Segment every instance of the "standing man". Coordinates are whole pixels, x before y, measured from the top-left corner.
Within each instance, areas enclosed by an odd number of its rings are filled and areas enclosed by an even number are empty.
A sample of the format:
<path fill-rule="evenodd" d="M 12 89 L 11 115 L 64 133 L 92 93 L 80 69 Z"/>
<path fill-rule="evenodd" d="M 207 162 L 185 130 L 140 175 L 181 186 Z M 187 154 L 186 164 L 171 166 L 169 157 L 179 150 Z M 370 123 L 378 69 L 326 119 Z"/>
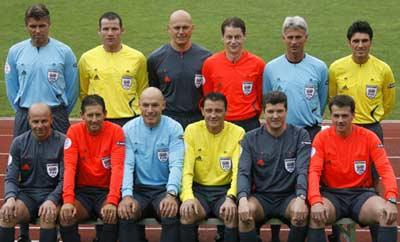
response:
<path fill-rule="evenodd" d="M 160 242 L 179 242 L 179 221 L 178 216 L 179 202 L 177 197 L 181 186 L 182 168 L 182 164 L 184 153 L 183 134 L 183 130 L 180 124 L 171 118 L 162 115 L 165 105 L 165 101 L 163 95 L 160 90 L 154 87 L 149 87 L 143 91 L 140 97 L 139 104 L 141 112 L 141 116 L 131 121 L 123 127 L 126 139 L 126 151 L 122 189 L 122 200 L 119 205 L 118 210 L 118 214 L 120 219 L 119 242 L 140 242 L 145 241 L 142 237 L 144 227 L 135 224 L 139 219 L 151 215 L 156 217 L 161 223 L 162 227 L 161 237 Z"/>
<path fill-rule="evenodd" d="M 383 143 L 383 133 L 380 121 L 391 112 L 395 104 L 395 82 L 393 74 L 390 67 L 384 62 L 370 54 L 369 53 L 372 45 L 373 31 L 368 22 L 362 21 L 356 21 L 348 28 L 347 37 L 349 46 L 352 50 L 352 54 L 337 60 L 330 65 L 329 72 L 329 98 L 331 99 L 338 94 L 345 94 L 354 97 L 356 105 L 355 110 L 355 116 L 353 122 L 374 132 Z"/>
<path fill-rule="evenodd" d="M 148 68 L 149 84 L 160 89 L 165 97 L 166 103 L 166 108 L 163 113 L 179 122 L 185 130 L 188 124 L 201 120 L 202 116 L 199 107 L 199 102 L 203 95 L 202 88 L 204 81 L 201 71 L 204 60 L 210 56 L 211 52 L 198 45 L 192 43 L 191 38 L 192 32 L 194 28 L 190 14 L 182 9 L 172 12 L 167 29 L 170 37 L 170 43 L 162 46 L 149 55 L 147 64 Z"/>
<path fill-rule="evenodd" d="M 308 27 L 306 21 L 300 16 L 286 17 L 283 23 L 282 30 L 282 40 L 286 47 L 286 53 L 274 59 L 266 65 L 263 76 L 263 89 L 264 95 L 273 90 L 279 90 L 286 93 L 288 100 L 288 104 L 287 123 L 301 127 L 307 130 L 312 140 L 320 130 L 328 93 L 328 71 L 324 62 L 308 54 L 306 54 L 304 48 L 308 38 Z"/>
<path fill-rule="evenodd" d="M 346 95 L 337 95 L 330 101 L 329 108 L 331 115 L 332 126 L 318 134 L 313 142 L 312 153 L 308 177 L 309 185 L 308 200 L 311 207 L 310 220 L 310 227 L 308 238 L 310 242 L 317 242 L 326 241 L 324 229 L 326 224 L 331 224 L 342 217 L 349 217 L 358 223 L 364 225 L 379 224 L 377 241 L 392 242 L 397 241 L 397 204 L 398 188 L 393 170 L 382 143 L 372 131 L 352 124 L 355 114 L 355 104 L 353 99 Z M 382 179 L 382 183 L 385 191 L 383 198 L 377 195 L 373 188 L 373 178 L 370 172 L 373 163 Z"/>
<path fill-rule="evenodd" d="M 55 39 L 49 37 L 49 31 L 51 23 L 50 18 L 50 13 L 44 4 L 36 4 L 29 7 L 25 13 L 25 26 L 31 38 L 16 44 L 10 48 L 5 65 L 5 73 L 6 89 L 9 102 L 12 107 L 16 112 L 14 124 L 14 138 L 28 130 L 29 130 L 28 117 L 28 109 L 33 103 L 42 102 L 50 106 L 52 111 L 53 119 L 52 125 L 54 129 L 65 134 L 69 126 L 68 115 L 72 110 L 78 96 L 78 89 L 76 59 L 71 48 Z"/>
<path fill-rule="evenodd" d="M 101 218 L 104 223 L 99 242 L 112 242 L 117 241 L 118 236 L 117 223 L 117 208 L 120 197 L 120 190 L 122 181 L 123 169 L 123 162 L 125 154 L 125 140 L 122 128 L 115 124 L 104 120 L 107 114 L 104 101 L 99 95 L 89 95 L 82 99 L 81 110 L 81 117 L 84 121 L 71 126 L 68 131 L 64 147 L 64 155 L 65 167 L 63 193 L 63 204 L 60 213 L 60 231 L 63 242 L 80 242 L 77 223 L 90 218 Z"/>
<path fill-rule="evenodd" d="M 261 58 L 245 50 L 244 45 L 246 38 L 246 29 L 244 21 L 237 17 L 232 17 L 225 20 L 221 26 L 222 40 L 224 44 L 224 50 L 213 55 L 205 61 L 202 70 L 203 75 L 205 79 L 205 83 L 203 86 L 204 96 L 211 92 L 220 92 L 227 97 L 228 105 L 226 120 L 234 123 L 244 128 L 246 132 L 256 128 L 260 126 L 259 119 L 262 103 L 262 75 L 265 64 Z"/>
<path fill-rule="evenodd" d="M 146 59 L 142 53 L 121 43 L 121 36 L 124 32 L 124 29 L 121 17 L 117 13 L 111 12 L 105 12 L 99 19 L 98 33 L 102 40 L 102 44 L 84 53 L 79 60 L 80 95 L 81 99 L 90 94 L 97 94 L 103 97 L 108 111 L 106 119 L 122 126 L 128 121 L 140 114 L 138 106 L 138 99 L 141 93 L 148 85 L 146 65 Z"/>
<path fill-rule="evenodd" d="M 52 120 L 52 116 L 50 107 L 43 103 L 32 104 L 28 112 L 28 121 L 32 129 L 27 131 L 14 139 L 10 149 L 7 172 L 4 184 L 5 188 L 5 202 L 0 210 L 0 237 L 2 242 L 14 242 L 15 224 L 20 223 L 29 224 L 30 221 L 35 221 L 38 216 L 40 219 L 40 241 L 45 242 L 56 242 L 57 236 L 56 223 L 61 200 L 63 167 L 63 151 L 65 135 L 51 128 Z"/>
<path fill-rule="evenodd" d="M 278 91 L 272 91 L 265 96 L 265 108 L 266 124 L 246 134 L 242 142 L 242 152 L 239 163 L 238 181 L 239 221 L 240 241 L 257 242 L 255 223 L 262 223 L 273 217 L 278 217 L 290 225 L 288 242 L 305 241 L 307 233 L 308 207 L 305 200 L 307 192 L 307 173 L 311 147 L 308 133 L 302 128 L 286 123 L 287 105 L 287 99 L 285 93 Z"/>
<path fill-rule="evenodd" d="M 224 241 L 238 241 L 236 195 L 237 197 L 237 170 L 240 153 L 240 140 L 243 138 L 245 131 L 240 127 L 224 120 L 227 108 L 227 101 L 224 95 L 217 93 L 210 93 L 204 97 L 201 110 L 205 120 L 190 124 L 185 131 L 185 158 L 183 171 L 180 215 L 181 219 L 181 241 L 196 241 L 195 223 L 207 218 L 211 216 L 221 218 L 224 222 L 225 226 Z"/>

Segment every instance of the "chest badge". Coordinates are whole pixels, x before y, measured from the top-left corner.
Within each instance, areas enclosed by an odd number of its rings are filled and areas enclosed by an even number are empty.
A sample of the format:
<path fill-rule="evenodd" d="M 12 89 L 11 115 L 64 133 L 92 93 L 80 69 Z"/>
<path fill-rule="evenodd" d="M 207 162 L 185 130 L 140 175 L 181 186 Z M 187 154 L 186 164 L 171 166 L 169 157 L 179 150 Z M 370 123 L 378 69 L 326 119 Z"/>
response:
<path fill-rule="evenodd" d="M 124 75 L 126 76 L 122 76 L 121 80 L 121 84 L 123 89 L 127 90 L 131 88 L 132 84 L 133 77 L 132 76 L 128 76 Z"/>
<path fill-rule="evenodd" d="M 375 85 L 367 85 L 366 88 L 366 96 L 370 99 L 372 99 L 376 97 L 378 91 L 378 87 Z"/>
<path fill-rule="evenodd" d="M 47 165 L 46 163 L 47 173 L 51 178 L 54 178 L 58 175 L 59 171 L 59 165 L 56 163 L 48 163 Z"/>
<path fill-rule="evenodd" d="M 295 169 L 296 163 L 296 158 L 287 158 L 289 159 L 284 159 L 284 162 L 285 168 L 289 173 L 293 173 Z"/>
<path fill-rule="evenodd" d="M 220 157 L 219 162 L 220 160 L 220 167 L 221 167 L 223 171 L 227 172 L 231 170 L 232 168 L 232 161 L 230 157 Z"/>
<path fill-rule="evenodd" d="M 252 92 L 253 88 L 253 82 L 251 81 L 243 81 L 242 84 L 242 90 L 244 95 L 248 95 Z"/>
<path fill-rule="evenodd" d="M 48 81 L 51 83 L 53 83 L 57 81 L 59 77 L 59 74 L 57 70 L 48 70 L 47 77 L 48 77 Z"/>
<path fill-rule="evenodd" d="M 304 89 L 304 93 L 306 98 L 309 100 L 310 100 L 314 97 L 315 93 L 315 87 L 311 84 L 307 84 Z"/>
<path fill-rule="evenodd" d="M 157 156 L 160 162 L 167 162 L 169 158 L 169 152 L 167 148 L 163 148 L 165 149 L 159 149 L 157 152 Z"/>
<path fill-rule="evenodd" d="M 364 174 L 367 168 L 366 161 L 361 160 L 357 160 L 355 161 L 354 162 L 354 169 L 357 174 L 360 175 Z"/>

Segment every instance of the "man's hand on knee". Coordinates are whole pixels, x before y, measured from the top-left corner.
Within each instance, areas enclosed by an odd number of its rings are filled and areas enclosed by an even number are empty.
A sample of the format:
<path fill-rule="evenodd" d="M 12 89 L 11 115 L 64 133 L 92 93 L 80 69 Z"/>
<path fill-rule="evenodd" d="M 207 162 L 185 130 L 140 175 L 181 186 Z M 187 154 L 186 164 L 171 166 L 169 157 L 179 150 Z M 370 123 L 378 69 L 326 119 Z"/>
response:
<path fill-rule="evenodd" d="M 167 194 L 164 199 L 162 199 L 159 206 L 160 214 L 161 217 L 173 217 L 177 215 L 178 209 L 178 203 L 176 197 L 173 196 L 167 193 Z"/>
<path fill-rule="evenodd" d="M 17 217 L 18 210 L 18 206 L 16 206 L 16 202 L 15 198 L 11 197 L 7 199 L 5 203 L 0 210 L 0 214 L 3 221 L 7 223 L 11 222 L 12 221 Z"/>
<path fill-rule="evenodd" d="M 189 220 L 189 221 L 193 219 L 193 217 L 197 217 L 199 215 L 199 211 L 198 204 L 195 199 L 189 199 L 182 203 L 182 204 L 180 207 L 180 214 L 181 218 L 185 220 Z"/>
<path fill-rule="evenodd" d="M 113 204 L 108 203 L 102 206 L 100 213 L 104 222 L 104 223 L 111 224 L 115 224 L 117 221 L 117 207 Z"/>
<path fill-rule="evenodd" d="M 52 201 L 50 200 L 46 200 L 39 208 L 38 215 L 43 222 L 48 223 L 53 223 L 56 221 L 57 215 L 57 208 L 56 204 Z"/>
<path fill-rule="evenodd" d="M 60 219 L 62 224 L 70 224 L 75 217 L 77 212 L 77 211 L 74 205 L 70 203 L 65 203 L 67 204 L 63 204 L 60 211 Z"/>
<path fill-rule="evenodd" d="M 139 211 L 139 206 L 137 202 L 130 196 L 125 196 L 120 203 L 118 207 L 118 214 L 121 219 L 133 219 L 137 216 L 134 215 L 137 214 Z"/>
<path fill-rule="evenodd" d="M 312 206 L 311 205 L 311 210 L 310 214 L 311 220 L 315 223 L 319 225 L 323 225 L 324 226 L 326 224 L 328 216 L 327 215 L 328 212 L 325 206 L 321 203 L 317 203 Z"/>
<path fill-rule="evenodd" d="M 394 204 L 388 201 L 386 201 L 385 204 L 384 209 L 383 207 L 382 219 L 386 226 L 387 225 L 391 225 L 396 222 L 397 218 L 398 211 L 397 210 L 397 206 Z"/>
<path fill-rule="evenodd" d="M 298 197 L 296 198 L 295 198 L 290 208 L 291 220 L 293 224 L 293 225 L 300 226 L 304 226 L 306 223 L 308 215 L 308 208 L 306 203 L 305 200 Z"/>
<path fill-rule="evenodd" d="M 239 220 L 244 223 L 248 223 L 252 221 L 253 219 L 253 217 L 250 210 L 250 206 L 247 198 L 246 197 L 242 197 L 241 199 L 240 197 L 238 211 L 239 216 Z"/>
<path fill-rule="evenodd" d="M 232 224 L 237 217 L 237 208 L 236 204 L 234 200 L 228 197 L 227 197 L 224 202 L 221 206 L 220 208 L 219 215 L 224 221 L 226 223 Z"/>

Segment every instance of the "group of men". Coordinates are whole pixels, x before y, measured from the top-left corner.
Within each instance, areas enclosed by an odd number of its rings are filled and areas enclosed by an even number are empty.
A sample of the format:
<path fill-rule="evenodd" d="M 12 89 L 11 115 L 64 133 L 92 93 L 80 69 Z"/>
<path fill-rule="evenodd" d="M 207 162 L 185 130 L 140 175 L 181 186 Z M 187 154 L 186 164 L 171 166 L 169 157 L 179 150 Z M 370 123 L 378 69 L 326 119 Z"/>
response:
<path fill-rule="evenodd" d="M 342 217 L 349 217 L 363 225 L 380 224 L 373 236 L 374 241 L 397 241 L 397 194 L 396 179 L 383 147 L 383 133 L 379 122 L 393 109 L 395 97 L 395 81 L 389 66 L 369 53 L 373 35 L 370 25 L 363 21 L 354 22 L 348 29 L 347 38 L 353 54 L 336 61 L 328 69 L 322 61 L 304 52 L 309 30 L 303 17 L 286 17 L 282 27 L 282 40 L 286 47 L 285 53 L 266 64 L 261 58 L 245 50 L 246 28 L 244 21 L 237 17 L 228 18 L 220 25 L 224 50 L 214 54 L 190 41 L 194 27 L 190 14 L 183 10 L 173 11 L 167 27 L 171 41 L 151 53 L 147 61 L 143 54 L 123 44 L 121 39 L 124 29 L 121 17 L 112 11 L 100 16 L 98 31 L 103 44 L 83 54 L 78 63 L 70 48 L 49 36 L 50 16 L 45 5 L 37 4 L 27 8 L 24 21 L 31 38 L 11 47 L 5 64 L 5 76 L 9 101 L 16 112 L 13 143 L 11 147 L 5 186 L 5 202 L 0 211 L 0 237 L 12 242 L 16 223 L 26 224 L 40 216 L 41 241 L 56 241 L 56 222 L 58 217 L 63 241 L 80 241 L 76 224 L 88 218 L 100 217 L 105 224 L 98 231 L 98 241 L 146 241 L 142 226 L 137 223 L 142 217 L 155 216 L 162 225 L 161 241 L 195 241 L 197 222 L 211 216 L 222 218 L 225 225 L 221 238 L 226 241 L 257 241 L 257 226 L 272 217 L 278 217 L 290 225 L 289 241 L 304 241 L 308 234 L 308 241 L 325 241 L 324 227 Z M 80 92 L 82 121 L 70 127 L 68 118 Z M 328 97 L 332 128 L 321 131 L 322 118 Z M 385 189 L 379 198 L 373 189 L 380 176 Z M 272 241 L 279 241 L 279 227 L 272 229 Z M 30 241 L 27 232 L 22 229 L 20 241 Z M 266 125 L 260 125 L 259 118 L 264 110 Z M 329 240 L 338 241 L 338 235 L 334 233 Z"/>

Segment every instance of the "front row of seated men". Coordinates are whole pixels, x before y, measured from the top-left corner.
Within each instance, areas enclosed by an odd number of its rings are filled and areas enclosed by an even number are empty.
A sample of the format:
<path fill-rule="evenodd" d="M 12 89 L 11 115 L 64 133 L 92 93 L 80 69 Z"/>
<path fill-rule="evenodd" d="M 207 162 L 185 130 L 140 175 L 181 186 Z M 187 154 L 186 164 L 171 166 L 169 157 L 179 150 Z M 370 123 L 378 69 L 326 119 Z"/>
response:
<path fill-rule="evenodd" d="M 197 222 L 211 216 L 222 218 L 225 225 L 224 241 L 257 241 L 255 224 L 262 223 L 272 217 L 277 217 L 291 226 L 288 241 L 318 241 L 326 241 L 324 227 L 343 217 L 350 217 L 361 225 L 380 224 L 378 241 L 397 242 L 397 211 L 396 202 L 398 190 L 394 173 L 381 142 L 372 132 L 352 124 L 355 104 L 351 97 L 343 95 L 335 96 L 329 104 L 333 126 L 317 134 L 312 146 L 307 131 L 292 125 L 286 124 L 287 100 L 284 93 L 277 91 L 266 94 L 264 107 L 266 124 L 245 134 L 244 129 L 223 120 L 227 109 L 227 99 L 220 93 L 210 93 L 203 99 L 201 111 L 205 119 L 188 126 L 184 134 L 181 126 L 174 120 L 161 114 L 166 105 L 162 94 L 158 89 L 150 87 L 142 93 L 139 102 L 142 115 L 126 124 L 123 129 L 105 120 L 106 111 L 103 99 L 96 95 L 89 95 L 82 100 L 81 115 L 83 122 L 72 125 L 66 136 L 51 129 L 52 116 L 49 107 L 43 104 L 32 105 L 29 111 L 31 130 L 17 137 L 11 145 L 7 174 L 5 181 L 5 202 L 0 211 L 0 238 L 5 242 L 14 241 L 14 228 L 17 223 L 33 221 L 40 217 L 40 242 L 57 241 L 56 223 L 58 217 L 62 241 L 80 241 L 77 224 L 89 218 L 101 218 L 105 224 L 99 241 L 146 241 L 142 226 L 135 224 L 142 218 L 148 216 L 156 217 L 162 225 L 161 242 L 195 241 Z M 384 189 L 383 198 L 376 195 L 372 188 L 371 167 L 373 162 L 381 178 Z"/>

